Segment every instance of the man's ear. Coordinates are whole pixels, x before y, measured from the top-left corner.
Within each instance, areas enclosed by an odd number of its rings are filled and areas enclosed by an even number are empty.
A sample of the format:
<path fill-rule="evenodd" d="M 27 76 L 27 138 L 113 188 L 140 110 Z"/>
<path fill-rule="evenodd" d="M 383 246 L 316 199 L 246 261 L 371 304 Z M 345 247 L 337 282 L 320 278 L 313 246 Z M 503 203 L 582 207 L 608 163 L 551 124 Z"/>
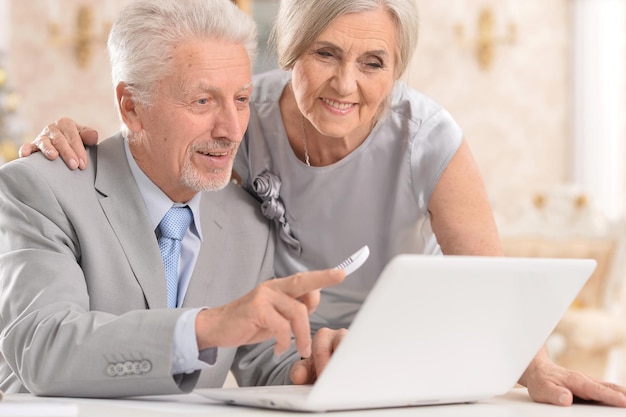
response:
<path fill-rule="evenodd" d="M 116 88 L 116 97 L 120 116 L 125 125 L 132 131 L 136 133 L 140 132 L 143 128 L 141 119 L 138 110 L 137 105 L 131 93 L 128 88 L 127 84 L 123 83 L 119 83 Z"/>

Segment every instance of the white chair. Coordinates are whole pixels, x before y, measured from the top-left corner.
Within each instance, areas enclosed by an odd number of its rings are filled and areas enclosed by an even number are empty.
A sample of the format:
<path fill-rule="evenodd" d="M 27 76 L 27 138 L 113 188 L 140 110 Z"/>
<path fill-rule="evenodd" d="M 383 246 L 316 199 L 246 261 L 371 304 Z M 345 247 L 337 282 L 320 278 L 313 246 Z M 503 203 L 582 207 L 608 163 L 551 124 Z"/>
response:
<path fill-rule="evenodd" d="M 562 318 L 547 343 L 551 356 L 558 364 L 601 378 L 623 383 L 620 356 L 615 354 L 625 350 L 626 342 L 626 321 L 623 313 L 624 299 L 622 292 L 623 270 L 622 266 L 623 252 L 622 225 L 608 222 L 584 195 L 569 187 L 561 187 L 544 193 L 538 193 L 525 208 L 521 216 L 509 224 L 499 225 L 505 254 L 509 256 L 537 257 L 592 258 L 598 262 L 597 268 L 575 301 Z"/>

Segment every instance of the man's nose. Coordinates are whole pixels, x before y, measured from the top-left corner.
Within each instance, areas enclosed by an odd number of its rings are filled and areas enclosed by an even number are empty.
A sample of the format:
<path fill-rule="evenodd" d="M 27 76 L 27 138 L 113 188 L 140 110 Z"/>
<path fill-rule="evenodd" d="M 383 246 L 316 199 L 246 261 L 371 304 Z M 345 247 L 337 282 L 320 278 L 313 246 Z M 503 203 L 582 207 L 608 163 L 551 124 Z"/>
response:
<path fill-rule="evenodd" d="M 249 117 L 249 115 L 244 116 L 241 111 L 233 105 L 226 106 L 223 106 L 217 117 L 212 137 L 221 137 L 229 139 L 231 141 L 239 143 L 242 139 L 246 129 Z"/>

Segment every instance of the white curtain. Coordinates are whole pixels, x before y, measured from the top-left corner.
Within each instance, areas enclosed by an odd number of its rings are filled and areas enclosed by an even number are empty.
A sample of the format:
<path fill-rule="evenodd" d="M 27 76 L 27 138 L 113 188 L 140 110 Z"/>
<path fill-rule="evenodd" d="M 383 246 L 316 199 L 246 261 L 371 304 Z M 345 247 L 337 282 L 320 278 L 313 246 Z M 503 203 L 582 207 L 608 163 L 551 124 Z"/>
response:
<path fill-rule="evenodd" d="M 10 30 L 9 7 L 9 0 L 0 0 L 0 56 L 6 53 L 8 49 L 9 43 Z"/>
<path fill-rule="evenodd" d="M 626 18 L 624 0 L 573 0 L 573 75 L 573 126 L 574 148 L 572 165 L 574 181 L 597 203 L 609 219 L 616 220 L 624 216 L 625 151 L 624 141 L 625 97 L 625 22 Z"/>

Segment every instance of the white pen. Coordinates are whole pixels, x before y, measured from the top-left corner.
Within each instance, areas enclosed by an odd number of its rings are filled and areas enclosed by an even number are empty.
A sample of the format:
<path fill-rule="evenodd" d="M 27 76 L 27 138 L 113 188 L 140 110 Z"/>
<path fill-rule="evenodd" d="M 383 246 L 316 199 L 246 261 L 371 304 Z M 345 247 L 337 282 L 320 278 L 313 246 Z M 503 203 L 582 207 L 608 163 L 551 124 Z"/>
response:
<path fill-rule="evenodd" d="M 343 261 L 338 265 L 335 268 L 344 270 L 346 276 L 357 270 L 367 259 L 369 255 L 369 247 L 366 245 L 360 249 L 352 255 Z"/>

